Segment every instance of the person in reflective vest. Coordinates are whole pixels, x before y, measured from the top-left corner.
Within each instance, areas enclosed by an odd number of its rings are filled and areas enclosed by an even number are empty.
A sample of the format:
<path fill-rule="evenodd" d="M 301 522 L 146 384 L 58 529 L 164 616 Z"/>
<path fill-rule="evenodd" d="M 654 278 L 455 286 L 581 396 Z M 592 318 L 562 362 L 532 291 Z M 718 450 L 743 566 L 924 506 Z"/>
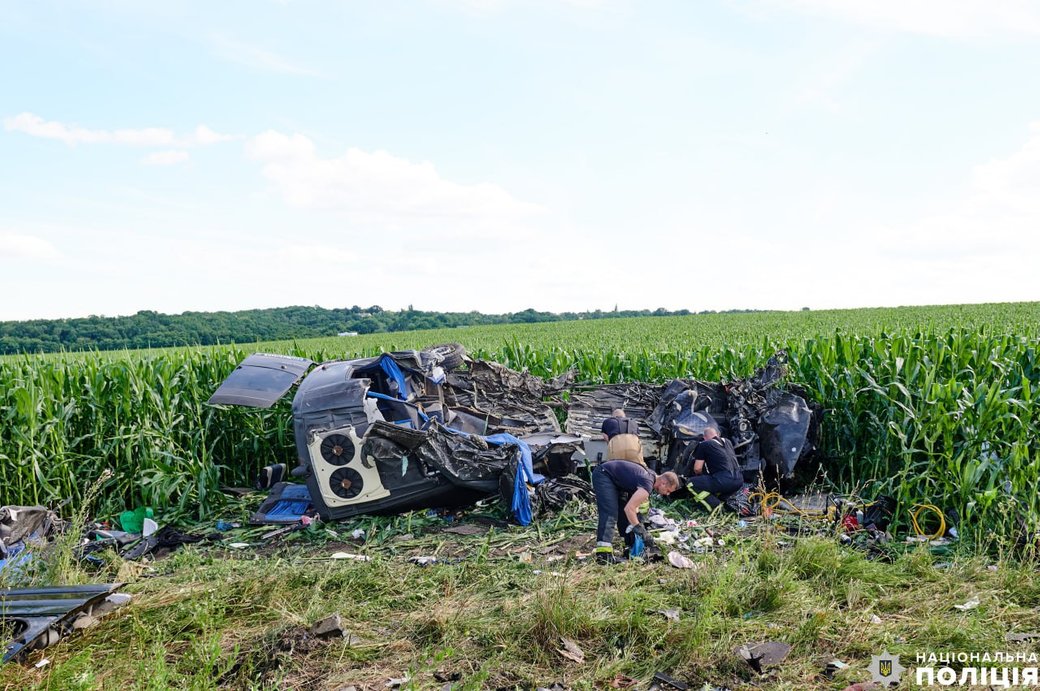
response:
<path fill-rule="evenodd" d="M 647 467 L 642 454 L 642 444 L 639 435 L 638 423 L 634 420 L 626 417 L 625 411 L 621 409 L 615 409 L 610 417 L 602 423 L 601 430 L 608 443 L 607 460 L 627 460 Z"/>

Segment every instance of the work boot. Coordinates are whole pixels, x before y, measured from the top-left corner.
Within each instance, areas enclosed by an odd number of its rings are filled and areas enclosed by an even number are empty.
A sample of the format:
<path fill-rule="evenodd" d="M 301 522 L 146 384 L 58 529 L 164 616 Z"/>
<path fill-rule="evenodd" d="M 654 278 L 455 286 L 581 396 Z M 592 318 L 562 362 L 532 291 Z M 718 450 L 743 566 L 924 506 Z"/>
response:
<path fill-rule="evenodd" d="M 612 548 L 596 548 L 594 551 L 595 558 L 597 563 L 609 565 L 620 563 L 623 561 L 615 556 Z"/>

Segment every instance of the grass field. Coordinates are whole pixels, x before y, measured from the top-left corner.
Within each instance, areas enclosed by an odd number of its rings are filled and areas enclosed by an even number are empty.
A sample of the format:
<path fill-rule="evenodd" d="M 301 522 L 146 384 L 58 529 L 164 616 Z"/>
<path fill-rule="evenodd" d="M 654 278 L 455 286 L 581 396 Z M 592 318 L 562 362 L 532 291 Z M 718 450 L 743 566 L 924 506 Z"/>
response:
<path fill-rule="evenodd" d="M 871 560 L 807 521 L 756 521 L 739 531 L 733 518 L 700 516 L 701 524 L 724 538 L 726 545 L 693 557 L 695 569 L 682 571 L 665 564 L 628 564 L 606 567 L 576 557 L 592 547 L 593 522 L 574 510 L 530 528 L 492 528 L 484 535 L 462 536 L 443 532 L 450 525 L 421 513 L 389 519 L 357 519 L 334 528 L 344 535 L 359 524 L 368 530 L 369 542 L 341 544 L 322 533 L 297 533 L 295 541 L 239 551 L 218 547 L 187 547 L 145 572 L 113 555 L 100 574 L 69 570 L 65 578 L 100 581 L 129 579 L 133 602 L 89 630 L 0 670 L 0 687 L 14 689 L 385 689 L 388 681 L 407 677 L 409 689 L 527 689 L 559 683 L 571 689 L 609 688 L 614 679 L 634 679 L 644 689 L 657 671 L 690 683 L 692 688 L 842 689 L 852 682 L 868 680 L 871 657 L 886 651 L 900 656 L 908 669 L 917 653 L 1028 651 L 1032 643 L 1008 643 L 1007 633 L 1040 631 L 1040 589 L 1032 563 L 993 560 L 965 553 L 936 556 L 925 547 L 894 546 L 888 558 Z M 771 640 L 789 643 L 793 648 L 785 663 L 758 676 L 735 654 L 737 646 Z M 335 611 L 341 614 L 350 637 L 321 642 L 306 639 L 305 628 Z M 577 644 L 586 657 L 582 664 L 563 658 L 563 636 Z M 370 563 L 329 560 L 339 550 L 372 556 Z M 423 568 L 407 561 L 410 555 L 437 555 L 443 562 Z M 850 666 L 829 678 L 823 670 L 835 658 Z M 979 607 L 959 612 L 954 606 L 976 597 Z M 799 537 L 790 534 L 798 526 L 813 534 Z M 51 663 L 40 670 L 32 666 L 45 657 Z"/>

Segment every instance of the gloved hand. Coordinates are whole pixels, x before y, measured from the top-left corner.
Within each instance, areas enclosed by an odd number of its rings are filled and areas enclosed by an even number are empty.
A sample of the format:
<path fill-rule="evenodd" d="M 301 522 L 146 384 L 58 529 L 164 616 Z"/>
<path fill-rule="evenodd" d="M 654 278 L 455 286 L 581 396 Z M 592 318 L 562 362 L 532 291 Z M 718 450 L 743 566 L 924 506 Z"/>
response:
<path fill-rule="evenodd" d="M 642 523 L 630 524 L 626 530 L 626 534 L 633 534 L 639 537 L 644 542 L 650 541 L 649 535 L 645 527 Z"/>

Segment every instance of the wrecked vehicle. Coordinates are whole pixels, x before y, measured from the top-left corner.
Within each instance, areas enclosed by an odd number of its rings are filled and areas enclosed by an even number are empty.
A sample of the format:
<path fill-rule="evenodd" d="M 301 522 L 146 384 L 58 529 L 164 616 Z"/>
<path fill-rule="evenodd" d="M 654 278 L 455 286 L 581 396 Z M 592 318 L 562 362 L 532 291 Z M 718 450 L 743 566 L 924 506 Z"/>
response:
<path fill-rule="evenodd" d="M 616 408 L 624 409 L 628 417 L 638 420 L 644 457 L 655 460 L 654 470 L 675 470 L 684 448 L 702 439 L 704 429 L 710 425 L 717 427 L 724 438 L 731 439 L 746 482 L 757 482 L 761 477 L 768 485 L 792 477 L 799 461 L 808 458 L 814 452 L 820 410 L 812 410 L 802 391 L 780 384 L 785 374 L 786 354 L 781 350 L 751 377 L 727 383 L 711 383 L 697 380 L 677 379 L 662 387 L 637 382 L 602 386 L 574 394 L 568 409 L 566 432 L 591 437 L 584 450 L 593 461 L 605 460 L 606 446 L 599 433 L 601 421 Z"/>
<path fill-rule="evenodd" d="M 560 429 L 552 410 L 542 399 L 562 389 L 568 378 L 553 383 L 488 362 L 472 360 L 464 371 L 453 371 L 463 363 L 461 346 L 448 345 L 426 350 L 385 353 L 376 357 L 323 363 L 315 367 L 309 359 L 259 353 L 247 357 L 209 399 L 209 403 L 268 408 L 300 381 L 291 406 L 299 465 L 292 474 L 305 480 L 311 500 L 324 520 L 337 520 L 359 514 L 395 513 L 417 508 L 462 506 L 499 492 L 502 473 L 512 470 L 513 485 L 540 484 L 544 477 L 533 472 L 532 445 L 513 436 L 549 431 L 550 438 L 532 442 L 537 449 L 547 449 Z M 530 507 L 513 507 L 520 516 Z M 282 485 L 276 492 L 294 491 Z"/>
<path fill-rule="evenodd" d="M 657 470 L 671 468 L 685 444 L 698 438 L 708 420 L 715 420 L 724 436 L 731 436 L 747 476 L 773 469 L 784 477 L 814 448 L 815 416 L 801 396 L 779 385 L 784 363 L 776 358 L 754 377 L 723 385 L 678 379 L 665 386 L 636 383 L 588 387 L 574 386 L 574 371 L 548 381 L 489 361 L 468 358 L 456 343 L 423 350 L 384 353 L 380 356 L 318 364 L 304 358 L 267 354 L 250 354 L 209 398 L 209 403 L 269 408 L 299 382 L 291 405 L 298 466 L 291 474 L 305 481 L 307 492 L 298 485 L 279 482 L 255 520 L 282 523 L 309 499 L 324 520 L 337 520 L 360 514 L 397 513 L 413 509 L 463 506 L 499 493 L 510 502 L 515 516 L 523 525 L 531 520 L 531 503 L 550 505 L 583 489 L 569 476 L 581 465 L 607 460 L 599 424 L 617 407 L 639 422 L 646 461 Z M 555 410 L 566 411 L 566 428 L 562 430 Z M 278 509 L 294 502 L 297 508 L 288 512 Z"/>

